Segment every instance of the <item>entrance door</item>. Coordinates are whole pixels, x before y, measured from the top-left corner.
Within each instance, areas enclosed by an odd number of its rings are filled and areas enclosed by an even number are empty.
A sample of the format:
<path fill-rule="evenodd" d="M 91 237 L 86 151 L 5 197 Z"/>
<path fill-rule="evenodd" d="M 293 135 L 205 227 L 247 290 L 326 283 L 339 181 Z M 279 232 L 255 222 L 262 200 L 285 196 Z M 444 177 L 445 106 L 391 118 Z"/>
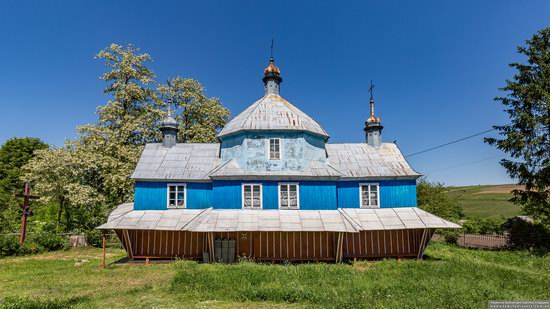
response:
<path fill-rule="evenodd" d="M 237 255 L 241 257 L 250 257 L 253 255 L 252 240 L 253 233 L 251 232 L 238 232 L 238 248 Z"/>

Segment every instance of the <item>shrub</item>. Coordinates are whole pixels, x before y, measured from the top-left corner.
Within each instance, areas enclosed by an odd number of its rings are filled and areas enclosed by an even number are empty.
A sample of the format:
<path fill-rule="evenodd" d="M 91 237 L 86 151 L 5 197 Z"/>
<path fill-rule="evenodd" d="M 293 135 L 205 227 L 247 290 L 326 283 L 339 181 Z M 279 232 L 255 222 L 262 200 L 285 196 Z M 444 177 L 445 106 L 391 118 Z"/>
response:
<path fill-rule="evenodd" d="M 529 218 L 523 217 L 515 217 L 509 219 L 504 225 L 509 235 L 508 244 L 510 248 L 517 249 L 527 249 L 529 250 L 546 252 L 550 250 L 550 230 L 542 224 L 538 222 L 535 222 Z"/>
<path fill-rule="evenodd" d="M 98 247 L 102 247 L 102 238 L 101 231 L 96 229 L 92 230 L 84 231 L 84 233 L 87 238 L 88 244 L 91 246 Z"/>
<path fill-rule="evenodd" d="M 44 231 L 36 234 L 32 235 L 31 240 L 39 246 L 43 248 L 47 251 L 54 251 L 68 248 L 68 243 L 66 238 L 57 234 L 58 233 Z"/>
<path fill-rule="evenodd" d="M 18 255 L 20 250 L 19 240 L 18 236 L 0 236 L 0 256 L 11 256 Z"/>
<path fill-rule="evenodd" d="M 470 217 L 462 223 L 463 228 L 464 232 L 468 233 L 479 234 L 502 234 L 504 231 L 503 225 L 506 220 L 502 217 L 490 218 Z"/>

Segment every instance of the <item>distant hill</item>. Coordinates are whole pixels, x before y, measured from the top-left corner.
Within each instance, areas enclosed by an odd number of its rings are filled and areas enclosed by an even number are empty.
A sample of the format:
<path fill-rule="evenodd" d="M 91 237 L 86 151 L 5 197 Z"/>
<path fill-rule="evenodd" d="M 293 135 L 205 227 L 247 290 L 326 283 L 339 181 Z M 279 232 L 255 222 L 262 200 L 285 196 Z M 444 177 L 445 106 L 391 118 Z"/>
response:
<path fill-rule="evenodd" d="M 521 214 L 521 208 L 508 201 L 512 196 L 511 191 L 520 187 L 513 184 L 504 184 L 502 185 L 483 185 L 473 186 L 449 187 L 448 194 L 458 200 L 462 206 L 466 216 L 492 217 L 499 216 L 510 217 Z"/>

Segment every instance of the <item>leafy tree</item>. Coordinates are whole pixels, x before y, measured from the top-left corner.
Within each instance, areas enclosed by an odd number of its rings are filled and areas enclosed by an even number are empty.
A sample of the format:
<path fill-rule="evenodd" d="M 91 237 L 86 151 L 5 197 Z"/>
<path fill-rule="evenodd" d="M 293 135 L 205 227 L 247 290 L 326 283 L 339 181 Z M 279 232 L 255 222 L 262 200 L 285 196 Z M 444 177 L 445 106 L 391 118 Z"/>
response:
<path fill-rule="evenodd" d="M 79 156 L 88 162 L 89 166 L 93 166 L 95 171 L 90 170 L 90 178 L 95 180 L 95 186 L 98 191 L 105 195 L 106 199 L 112 206 L 132 199 L 133 187 L 133 182 L 129 177 L 135 167 L 144 143 L 156 141 L 160 138 L 158 125 L 163 113 L 154 89 L 149 88 L 149 84 L 153 82 L 155 75 L 146 65 L 151 59 L 150 55 L 142 53 L 131 45 L 124 47 L 112 43 L 109 48 L 100 51 L 95 58 L 103 60 L 110 70 L 100 77 L 109 83 L 103 92 L 113 96 L 106 105 L 98 108 L 98 123 L 91 125 L 85 125 L 78 128 L 79 137 L 75 144 Z"/>
<path fill-rule="evenodd" d="M 510 67 L 518 70 L 512 79 L 506 81 L 506 86 L 500 89 L 506 92 L 505 96 L 494 98 L 504 106 L 504 110 L 510 118 L 510 124 L 495 126 L 502 138 L 486 138 L 485 141 L 510 155 L 512 159 L 501 159 L 501 164 L 510 176 L 518 180 L 518 184 L 524 185 L 525 189 L 514 190 L 512 201 L 522 206 L 525 213 L 550 225 L 550 28 L 544 28 L 534 35 L 531 39 L 526 41 L 527 45 L 518 47 L 518 53 L 525 55 L 528 63 L 511 63 Z"/>
<path fill-rule="evenodd" d="M 457 220 L 463 217 L 463 211 L 458 201 L 448 196 L 447 192 L 447 188 L 440 183 L 431 183 L 422 178 L 417 185 L 417 199 L 418 207 L 426 211 L 446 219 L 453 220 Z"/>
<path fill-rule="evenodd" d="M 221 104 L 220 99 L 207 97 L 204 92 L 204 88 L 198 81 L 191 79 L 185 79 L 180 77 L 176 77 L 165 84 L 159 85 L 157 88 L 164 105 L 180 110 L 180 114 L 175 117 L 179 125 L 178 140 L 182 142 L 192 142 L 199 143 L 216 142 L 217 131 L 225 125 L 229 116 L 229 111 Z"/>
<path fill-rule="evenodd" d="M 5 142 L 0 149 L 0 230 L 11 230 L 14 226 L 18 224 L 19 212 L 19 207 L 16 207 L 22 202 L 15 199 L 15 194 L 22 190 L 23 183 L 20 179 L 23 173 L 21 169 L 34 155 L 35 150 L 44 149 L 49 146 L 37 138 L 32 138 L 26 137 L 24 138 L 12 138 Z"/>
<path fill-rule="evenodd" d="M 94 228 L 88 225 L 89 217 L 101 212 L 96 209 L 100 209 L 104 198 L 93 185 L 95 184 L 86 181 L 89 170 L 95 168 L 87 162 L 79 157 L 76 149 L 69 144 L 61 148 L 53 148 L 36 151 L 36 156 L 24 168 L 26 173 L 25 178 L 33 183 L 35 191 L 39 194 L 41 201 L 45 203 L 53 202 L 58 206 L 57 223 L 58 229 L 67 231 L 76 228 Z"/>
<path fill-rule="evenodd" d="M 63 147 L 40 151 L 25 167 L 25 178 L 34 182 L 37 193 L 42 196 L 43 201 L 57 206 L 57 222 L 59 227 L 65 230 L 89 230 L 104 222 L 108 210 L 123 202 L 130 201 L 133 197 L 133 182 L 129 177 L 134 169 L 144 144 L 161 140 L 159 125 L 166 113 L 163 109 L 168 105 L 181 110 L 181 114 L 176 116 L 181 126 L 180 141 L 187 142 L 200 142 L 215 141 L 216 131 L 225 124 L 229 113 L 216 98 L 209 98 L 204 93 L 204 89 L 197 81 L 178 77 L 165 85 L 154 86 L 155 75 L 147 66 L 152 58 L 131 45 L 124 47 L 116 44 L 112 44 L 97 54 L 96 58 L 104 61 L 109 70 L 100 77 L 108 83 L 104 91 L 112 97 L 105 105 L 98 108 L 98 121 L 93 124 L 84 125 L 77 128 L 78 136 L 76 140 L 67 141 Z"/>

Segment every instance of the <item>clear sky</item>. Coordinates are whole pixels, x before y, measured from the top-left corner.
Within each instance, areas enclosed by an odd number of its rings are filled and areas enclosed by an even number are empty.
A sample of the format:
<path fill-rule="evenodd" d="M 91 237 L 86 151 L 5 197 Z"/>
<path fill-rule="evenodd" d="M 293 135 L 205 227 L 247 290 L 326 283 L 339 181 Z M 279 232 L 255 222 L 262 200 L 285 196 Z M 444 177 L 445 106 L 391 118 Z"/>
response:
<path fill-rule="evenodd" d="M 109 99 L 102 92 L 105 83 L 97 78 L 106 69 L 93 55 L 113 42 L 121 44 L 132 43 L 153 56 L 152 67 L 160 82 L 178 75 L 198 79 L 206 87 L 208 95 L 219 97 L 235 116 L 263 94 L 262 71 L 268 62 L 271 37 L 275 36 L 275 59 L 283 74 L 282 95 L 319 122 L 331 135 L 330 142 L 364 142 L 363 126 L 368 114 L 368 84 L 371 79 L 375 82 L 376 112 L 383 120 L 385 141 L 397 141 L 403 152 L 409 154 L 485 130 L 507 121 L 501 107 L 493 99 L 513 72 L 506 64 L 525 60 L 516 54 L 516 48 L 538 30 L 550 24 L 550 1 L 247 1 L 8 1 L 0 2 L 0 143 L 13 136 L 34 136 L 56 146 L 75 136 L 75 126 L 96 121 L 95 109 Z M 483 143 L 480 137 L 408 158 L 411 165 L 432 180 L 454 185 L 467 184 L 506 183 L 511 181 L 498 163 L 500 152 Z"/>

